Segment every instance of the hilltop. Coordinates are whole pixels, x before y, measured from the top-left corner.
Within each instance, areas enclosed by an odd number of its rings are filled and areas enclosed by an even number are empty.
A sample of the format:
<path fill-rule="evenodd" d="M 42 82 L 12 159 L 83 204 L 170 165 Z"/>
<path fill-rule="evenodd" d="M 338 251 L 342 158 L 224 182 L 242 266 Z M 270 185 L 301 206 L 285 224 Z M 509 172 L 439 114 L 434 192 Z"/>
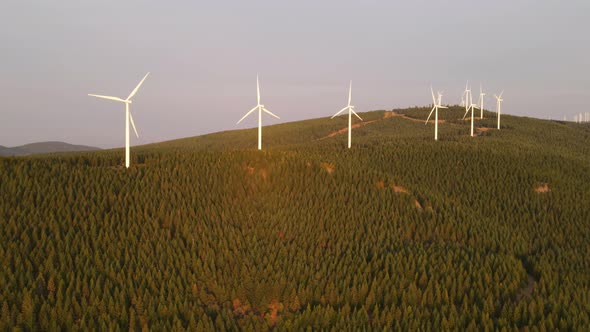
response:
<path fill-rule="evenodd" d="M 485 120 L 476 120 L 478 137 L 469 137 L 469 120 L 460 120 L 465 110 L 455 107 L 440 112 L 439 142 L 433 140 L 433 123 L 423 124 L 430 109 L 418 108 L 360 113 L 365 122 L 355 121 L 351 149 L 346 148 L 347 117 L 315 119 L 263 127 L 263 151 L 256 151 L 257 129 L 228 131 L 132 148 L 132 167 L 124 169 L 122 149 L 0 159 L 0 286 L 1 315 L 0 330 L 15 326 L 26 329 L 235 330 L 400 330 L 567 329 L 584 330 L 590 327 L 589 304 L 590 282 L 590 126 L 578 124 L 502 115 L 503 130 L 496 130 L 495 113 L 485 112 Z"/>
<path fill-rule="evenodd" d="M 41 142 L 28 144 L 14 147 L 10 148 L 8 147 L 0 146 L 0 156 L 18 156 L 38 154 L 56 153 L 61 152 L 67 152 L 88 151 L 101 150 L 98 148 L 89 146 L 79 145 L 74 145 L 63 142 L 51 141 L 46 142 Z"/>

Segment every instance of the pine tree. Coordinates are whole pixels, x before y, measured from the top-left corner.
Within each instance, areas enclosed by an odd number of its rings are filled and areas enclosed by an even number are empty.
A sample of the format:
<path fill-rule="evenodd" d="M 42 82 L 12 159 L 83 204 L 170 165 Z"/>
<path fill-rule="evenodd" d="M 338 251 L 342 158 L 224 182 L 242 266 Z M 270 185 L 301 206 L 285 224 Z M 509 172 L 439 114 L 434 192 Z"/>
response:
<path fill-rule="evenodd" d="M 29 292 L 25 292 L 23 299 L 21 310 L 20 314 L 22 319 L 22 324 L 30 330 L 33 330 L 34 318 L 34 306 L 33 301 Z"/>

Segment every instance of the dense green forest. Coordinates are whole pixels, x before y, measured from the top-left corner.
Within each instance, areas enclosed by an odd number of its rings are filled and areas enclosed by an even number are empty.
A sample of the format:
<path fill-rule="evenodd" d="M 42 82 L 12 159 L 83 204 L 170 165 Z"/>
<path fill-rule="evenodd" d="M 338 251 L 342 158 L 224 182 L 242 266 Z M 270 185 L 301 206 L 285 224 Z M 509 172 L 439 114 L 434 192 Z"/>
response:
<path fill-rule="evenodd" d="M 430 109 L 418 108 L 363 113 L 364 122 L 353 129 L 352 148 L 346 149 L 346 117 L 318 119 L 263 127 L 263 151 L 256 151 L 256 129 L 231 131 L 132 148 L 132 168 L 123 168 L 122 149 L 25 157 L 0 157 L 0 330 L 203 330 L 461 330 L 590 330 L 590 126 L 586 125 L 502 115 L 503 130 L 495 130 L 495 113 L 485 112 L 485 120 L 476 120 L 478 136 L 469 138 L 469 120 L 460 120 L 465 110 L 455 107 L 440 112 L 439 142 L 433 141 L 434 123 L 423 124 Z"/>

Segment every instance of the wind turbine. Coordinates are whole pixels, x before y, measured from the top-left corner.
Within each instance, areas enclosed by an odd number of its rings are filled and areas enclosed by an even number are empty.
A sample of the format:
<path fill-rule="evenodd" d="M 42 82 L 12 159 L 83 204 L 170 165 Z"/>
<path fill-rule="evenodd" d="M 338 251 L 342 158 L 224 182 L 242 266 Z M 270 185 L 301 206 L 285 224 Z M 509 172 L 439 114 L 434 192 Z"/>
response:
<path fill-rule="evenodd" d="M 348 110 L 348 117 L 349 121 L 348 128 L 348 147 L 350 150 L 351 146 L 351 142 L 352 118 L 352 114 L 353 114 L 362 121 L 363 121 L 361 117 L 354 111 L 354 106 L 351 105 L 351 97 L 352 81 L 350 81 L 349 94 L 348 101 L 348 105 L 344 108 L 331 117 L 332 119 L 337 116 L 341 113 L 347 110 Z"/>
<path fill-rule="evenodd" d="M 502 96 L 504 91 L 502 91 L 499 96 L 495 95 L 493 96 L 496 98 L 497 102 L 497 120 L 498 118 L 497 125 L 497 129 L 500 130 L 500 126 L 501 110 L 501 102 L 503 101 Z"/>
<path fill-rule="evenodd" d="M 467 114 L 469 110 L 470 105 L 472 104 L 471 91 L 468 86 L 468 81 L 467 81 L 464 93 L 465 97 L 465 103 L 464 101 L 465 110 L 465 114 L 463 118 L 464 119 Z"/>
<path fill-rule="evenodd" d="M 446 107 L 441 105 L 442 94 L 439 92 L 437 92 L 438 96 L 438 100 L 439 101 L 435 100 L 435 96 L 432 87 L 431 88 L 431 92 L 433 100 L 433 107 L 426 121 L 425 125 L 427 124 L 433 112 L 435 112 L 435 141 L 439 140 L 438 139 L 438 109 L 441 108 L 448 108 Z"/>
<path fill-rule="evenodd" d="M 485 94 L 482 89 L 482 85 L 480 83 L 480 119 L 483 119 L 483 109 L 484 109 L 483 105 L 483 101 Z"/>
<path fill-rule="evenodd" d="M 121 102 L 125 104 L 125 110 L 126 108 L 125 117 L 125 167 L 129 169 L 130 161 L 129 125 L 129 121 L 130 122 L 137 137 L 139 137 L 134 123 L 133 118 L 130 112 L 130 104 L 132 103 L 132 99 L 138 90 L 150 73 L 148 72 L 131 93 L 126 99 L 122 99 L 117 97 L 100 95 L 92 94 L 88 94 L 89 96 Z"/>
<path fill-rule="evenodd" d="M 249 115 L 255 111 L 258 110 L 258 146 L 258 150 L 262 150 L 262 113 L 263 111 L 274 117 L 278 119 L 281 119 L 276 115 L 274 114 L 265 108 L 265 106 L 260 103 L 260 92 L 258 74 L 257 76 L 257 105 L 244 115 L 237 123 L 238 124 L 243 120 Z"/>

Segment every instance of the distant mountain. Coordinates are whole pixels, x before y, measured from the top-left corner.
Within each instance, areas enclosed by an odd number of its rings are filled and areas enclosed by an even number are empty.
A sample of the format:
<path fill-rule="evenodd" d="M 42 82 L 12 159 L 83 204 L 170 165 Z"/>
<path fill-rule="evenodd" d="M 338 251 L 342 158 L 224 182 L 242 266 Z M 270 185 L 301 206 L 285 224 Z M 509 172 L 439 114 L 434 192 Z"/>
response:
<path fill-rule="evenodd" d="M 19 156 L 37 154 L 41 154 L 61 152 L 65 152 L 88 151 L 100 150 L 99 148 L 95 147 L 80 145 L 74 145 L 63 142 L 50 141 L 48 142 L 43 142 L 33 143 L 15 147 L 10 148 L 8 147 L 0 146 L 0 156 Z"/>

